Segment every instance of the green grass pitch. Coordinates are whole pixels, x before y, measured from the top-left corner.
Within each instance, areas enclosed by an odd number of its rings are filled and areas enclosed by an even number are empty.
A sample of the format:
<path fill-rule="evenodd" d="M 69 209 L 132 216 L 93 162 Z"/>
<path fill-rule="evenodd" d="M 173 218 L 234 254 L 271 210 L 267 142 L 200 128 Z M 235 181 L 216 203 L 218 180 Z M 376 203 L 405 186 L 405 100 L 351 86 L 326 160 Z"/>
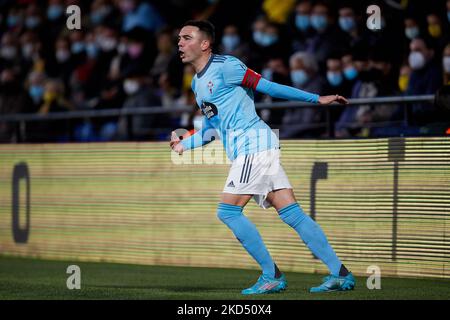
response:
<path fill-rule="evenodd" d="M 308 294 L 309 287 L 319 284 L 323 275 L 295 273 L 286 273 L 289 288 L 284 292 L 270 295 L 242 296 L 239 291 L 253 284 L 259 274 L 256 270 L 221 269 L 207 268 L 152 266 L 61 261 L 50 261 L 26 258 L 0 257 L 0 300 L 21 299 L 121 299 L 174 300 L 236 300 L 240 299 L 257 300 L 368 300 L 396 299 L 409 300 L 421 299 L 432 300 L 450 299 L 450 279 L 425 279 L 381 278 L 381 290 L 369 290 L 366 286 L 367 277 L 357 277 L 357 288 L 353 291 L 322 294 Z M 67 267 L 72 264 L 78 265 L 81 270 L 81 290 L 68 290 L 66 284 L 67 278 L 71 275 L 66 273 Z"/>

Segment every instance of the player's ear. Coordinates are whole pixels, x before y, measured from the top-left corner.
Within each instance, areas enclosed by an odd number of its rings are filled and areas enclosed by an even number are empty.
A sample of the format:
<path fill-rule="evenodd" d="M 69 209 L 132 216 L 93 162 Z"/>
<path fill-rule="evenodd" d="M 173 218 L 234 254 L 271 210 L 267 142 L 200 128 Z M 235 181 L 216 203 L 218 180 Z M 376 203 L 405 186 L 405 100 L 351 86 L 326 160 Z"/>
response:
<path fill-rule="evenodd" d="M 202 39 L 201 46 L 202 51 L 206 51 L 207 49 L 211 47 L 211 44 L 209 40 L 208 39 L 204 39 L 203 41 Z"/>

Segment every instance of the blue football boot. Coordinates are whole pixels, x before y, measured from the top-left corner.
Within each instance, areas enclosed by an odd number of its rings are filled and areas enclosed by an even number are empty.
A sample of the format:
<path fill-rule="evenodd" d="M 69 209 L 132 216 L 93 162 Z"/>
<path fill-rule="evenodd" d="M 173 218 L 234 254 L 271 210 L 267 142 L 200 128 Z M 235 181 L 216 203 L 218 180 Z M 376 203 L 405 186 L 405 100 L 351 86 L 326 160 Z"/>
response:
<path fill-rule="evenodd" d="M 261 275 L 253 286 L 249 288 L 242 290 L 242 295 L 261 294 L 266 294 L 279 292 L 285 290 L 287 287 L 287 283 L 286 279 L 284 275 L 282 275 L 278 278 L 272 278 L 262 275 Z"/>
<path fill-rule="evenodd" d="M 311 288 L 310 293 L 330 292 L 337 291 L 342 291 L 353 290 L 355 286 L 356 282 L 351 272 L 346 276 L 336 276 L 330 275 L 324 278 L 323 277 L 323 282 L 320 286 Z"/>

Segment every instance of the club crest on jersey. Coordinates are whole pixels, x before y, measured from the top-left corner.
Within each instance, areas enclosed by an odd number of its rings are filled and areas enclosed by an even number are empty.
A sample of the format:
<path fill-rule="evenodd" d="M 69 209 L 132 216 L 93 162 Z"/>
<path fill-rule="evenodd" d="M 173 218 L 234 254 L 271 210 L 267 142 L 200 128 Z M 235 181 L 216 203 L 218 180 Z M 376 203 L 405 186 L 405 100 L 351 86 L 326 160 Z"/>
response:
<path fill-rule="evenodd" d="M 207 85 L 209 90 L 210 94 L 212 94 L 212 90 L 214 85 L 212 81 L 209 81 Z"/>
<path fill-rule="evenodd" d="M 209 119 L 210 119 L 218 114 L 218 112 L 217 108 L 214 104 L 207 102 L 203 102 L 201 106 L 201 110 L 204 115 Z"/>

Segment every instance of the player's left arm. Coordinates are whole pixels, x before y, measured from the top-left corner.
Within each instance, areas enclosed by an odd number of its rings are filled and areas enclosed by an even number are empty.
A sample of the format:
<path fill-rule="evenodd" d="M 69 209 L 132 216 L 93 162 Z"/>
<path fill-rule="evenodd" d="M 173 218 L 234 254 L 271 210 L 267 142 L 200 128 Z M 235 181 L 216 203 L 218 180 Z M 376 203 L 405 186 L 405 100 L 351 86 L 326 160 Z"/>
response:
<path fill-rule="evenodd" d="M 335 95 L 322 96 L 292 87 L 276 83 L 263 78 L 261 75 L 248 68 L 239 60 L 233 57 L 228 57 L 224 64 L 224 75 L 225 83 L 231 85 L 231 84 L 244 86 L 273 97 L 282 99 L 302 101 L 321 104 L 329 104 L 333 102 L 344 104 L 348 103 L 347 99 L 337 94 Z"/>
<path fill-rule="evenodd" d="M 290 100 L 304 101 L 306 102 L 317 103 L 323 105 L 330 104 L 336 102 L 342 104 L 348 104 L 348 100 L 344 97 L 337 94 L 335 95 L 320 96 L 320 95 L 301 90 L 296 88 L 284 85 L 279 84 L 275 82 L 270 81 L 263 78 L 260 78 L 255 88 L 256 91 L 269 95 L 275 98 Z"/>

